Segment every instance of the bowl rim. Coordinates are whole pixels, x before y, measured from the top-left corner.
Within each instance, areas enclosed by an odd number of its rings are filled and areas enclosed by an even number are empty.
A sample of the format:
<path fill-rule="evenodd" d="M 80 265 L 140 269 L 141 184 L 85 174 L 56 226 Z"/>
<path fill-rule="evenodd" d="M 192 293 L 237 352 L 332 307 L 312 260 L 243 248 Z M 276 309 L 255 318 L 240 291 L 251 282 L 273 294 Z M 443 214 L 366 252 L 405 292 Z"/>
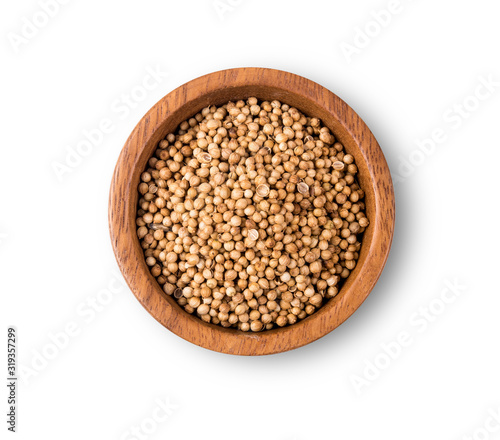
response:
<path fill-rule="evenodd" d="M 128 285 L 141 304 L 154 318 L 171 331 L 186 340 L 204 348 L 224 353 L 240 355 L 263 355 L 288 351 L 308 344 L 331 332 L 353 314 L 370 294 L 385 266 L 393 239 L 395 216 L 394 190 L 389 169 L 381 148 L 365 123 L 342 99 L 324 87 L 306 78 L 288 72 L 266 68 L 244 67 L 213 72 L 194 79 L 180 86 L 163 97 L 143 116 L 126 141 L 116 164 L 110 188 L 108 213 L 111 242 L 118 265 Z M 184 119 L 173 121 L 191 106 L 194 110 L 190 117 L 210 103 L 210 98 L 218 94 L 242 93 L 253 88 L 277 92 L 277 96 L 287 96 L 312 106 L 325 118 L 329 120 L 333 133 L 355 157 L 356 164 L 363 173 L 364 184 L 361 185 L 366 194 L 370 223 L 363 238 L 358 265 L 347 279 L 337 295 L 312 315 L 290 326 L 255 333 L 238 331 L 207 323 L 183 310 L 173 298 L 164 293 L 147 266 L 136 234 L 135 215 L 137 207 L 137 184 L 144 165 L 158 141 L 164 137 L 167 121 L 173 128 Z M 244 97 L 234 96 L 234 100 Z"/>

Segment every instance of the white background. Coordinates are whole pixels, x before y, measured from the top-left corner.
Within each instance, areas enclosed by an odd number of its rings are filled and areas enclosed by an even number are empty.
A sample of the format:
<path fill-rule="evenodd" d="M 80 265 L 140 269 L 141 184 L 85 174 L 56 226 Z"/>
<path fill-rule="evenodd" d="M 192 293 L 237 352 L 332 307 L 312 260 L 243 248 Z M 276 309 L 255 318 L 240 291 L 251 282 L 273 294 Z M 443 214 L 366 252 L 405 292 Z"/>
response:
<path fill-rule="evenodd" d="M 212 1 L 68 1 L 28 38 L 20 40 L 35 17 L 43 22 L 42 8 L 36 0 L 4 2 L 0 15 L 2 68 L 0 74 L 1 117 L 0 180 L 1 202 L 0 232 L 1 346 L 5 350 L 7 325 L 17 326 L 20 374 L 17 437 L 21 439 L 257 439 L 425 439 L 500 438 L 487 414 L 500 407 L 498 208 L 500 80 L 498 1 L 403 0 L 385 27 L 373 25 L 373 14 L 388 7 L 388 1 L 306 1 L 222 0 L 218 6 L 236 4 L 218 13 Z M 315 343 L 285 354 L 252 358 L 230 356 L 201 349 L 175 336 L 150 317 L 128 289 L 113 281 L 117 270 L 108 235 L 107 212 L 108 192 L 114 165 L 127 136 L 144 113 L 164 95 L 190 79 L 222 68 L 258 66 L 287 70 L 314 80 L 338 94 L 360 114 L 381 144 L 396 182 L 397 225 L 392 250 L 384 273 L 369 298 L 345 324 Z M 60 179 L 54 170 L 84 138 L 84 130 L 96 129 L 104 118 L 112 121 L 113 130 Z M 150 69 L 169 73 L 142 96 L 138 88 Z M 388 357 L 382 345 L 396 340 L 403 331 L 412 341 Z M 425 154 L 415 142 L 430 137 L 435 129 L 442 129 L 440 142 Z M 439 299 L 448 282 L 463 286 L 453 301 L 446 305 Z M 118 112 L 117 102 L 133 90 L 141 99 Z M 6 430 L 6 386 L 1 379 L 2 439 Z M 164 415 L 156 399 L 169 400 L 171 409 L 161 422 L 150 417 Z M 99 302 L 109 285 L 117 292 L 105 306 Z M 349 57 L 343 51 L 357 36 L 358 49 Z M 480 87 L 481 79 L 494 81 L 490 93 Z M 77 336 L 61 335 L 68 325 L 76 328 Z M 455 113 L 464 103 L 469 110 L 462 118 Z M 366 44 L 358 30 L 372 32 Z M 423 319 L 421 306 L 435 311 Z M 93 299 L 100 312 L 90 312 Z M 50 340 L 59 337 L 59 350 Z M 2 353 L 2 376 L 7 362 Z M 356 387 L 352 380 L 367 380 Z"/>

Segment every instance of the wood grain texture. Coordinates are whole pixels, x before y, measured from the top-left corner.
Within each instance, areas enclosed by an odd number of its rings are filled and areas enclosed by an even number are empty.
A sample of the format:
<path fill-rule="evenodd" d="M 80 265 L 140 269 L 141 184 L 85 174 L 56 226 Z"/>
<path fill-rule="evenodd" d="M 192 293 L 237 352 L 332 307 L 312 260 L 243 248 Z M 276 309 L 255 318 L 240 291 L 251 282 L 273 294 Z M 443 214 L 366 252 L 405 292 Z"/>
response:
<path fill-rule="evenodd" d="M 376 140 L 364 122 L 345 102 L 325 88 L 305 78 L 286 72 L 262 68 L 241 68 L 215 72 L 193 80 L 174 90 L 152 107 L 137 125 L 126 142 L 118 160 L 112 180 L 109 203 L 109 222 L 111 239 L 116 259 L 124 277 L 133 293 L 150 314 L 168 329 L 184 339 L 207 349 L 238 355 L 262 355 L 282 352 L 303 346 L 329 333 L 347 319 L 362 303 L 372 290 L 382 271 L 388 256 L 393 236 L 395 216 L 393 185 L 385 158 Z M 295 107 L 307 115 L 320 118 L 343 144 L 347 152 L 353 155 L 359 170 L 359 182 L 365 193 L 366 213 L 371 223 L 364 233 L 358 264 L 337 295 L 311 316 L 291 326 L 257 333 L 239 331 L 205 323 L 198 318 L 188 314 L 172 298 L 165 294 L 146 266 L 145 259 L 137 237 L 135 224 L 140 176 L 160 140 L 167 134 L 176 130 L 178 125 L 208 105 L 221 105 L 230 100 L 246 99 L 252 95 L 264 101 L 276 99 Z"/>

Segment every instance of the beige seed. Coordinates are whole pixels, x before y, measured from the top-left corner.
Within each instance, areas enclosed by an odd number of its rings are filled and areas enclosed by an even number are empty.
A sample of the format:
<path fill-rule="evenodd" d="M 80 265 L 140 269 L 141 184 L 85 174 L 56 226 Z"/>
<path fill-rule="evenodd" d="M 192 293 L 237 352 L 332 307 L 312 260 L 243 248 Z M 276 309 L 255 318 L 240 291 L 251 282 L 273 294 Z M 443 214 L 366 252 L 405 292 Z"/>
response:
<path fill-rule="evenodd" d="M 309 301 L 313 306 L 317 307 L 321 305 L 323 300 L 322 296 L 320 294 L 316 294 L 312 296 Z"/>
<path fill-rule="evenodd" d="M 250 325 L 251 330 L 255 332 L 261 331 L 263 327 L 263 323 L 260 321 L 259 321 L 255 320 L 257 321 L 252 321 Z"/>
<path fill-rule="evenodd" d="M 309 187 L 306 183 L 302 182 L 300 182 L 299 184 L 298 182 L 297 188 L 298 192 L 304 195 L 309 193 Z"/>
<path fill-rule="evenodd" d="M 311 263 L 309 267 L 311 272 L 314 273 L 318 273 L 320 272 L 322 267 L 322 263 L 318 261 L 313 261 L 315 262 Z"/>
<path fill-rule="evenodd" d="M 254 241 L 258 240 L 259 236 L 259 234 L 257 230 L 256 229 L 252 229 L 248 231 L 248 238 Z"/>
<path fill-rule="evenodd" d="M 333 166 L 333 169 L 339 171 L 344 169 L 344 163 L 340 161 L 335 161 L 332 166 Z"/>
<path fill-rule="evenodd" d="M 200 315 L 206 315 L 208 312 L 209 314 L 210 309 L 209 305 L 205 304 L 201 304 L 197 309 L 197 313 Z"/>
<path fill-rule="evenodd" d="M 198 156 L 198 160 L 202 163 L 203 163 L 207 164 L 211 162 L 212 158 L 213 157 L 209 154 L 207 153 L 203 153 Z"/>
<path fill-rule="evenodd" d="M 158 230 L 167 231 L 171 230 L 169 228 L 161 224 L 158 224 L 152 223 L 148 225 L 149 228 L 153 230 Z"/>
<path fill-rule="evenodd" d="M 258 186 L 257 185 L 256 191 L 257 195 L 258 195 L 261 197 L 265 197 L 269 195 L 270 190 L 268 186 L 263 184 L 262 184 Z"/>

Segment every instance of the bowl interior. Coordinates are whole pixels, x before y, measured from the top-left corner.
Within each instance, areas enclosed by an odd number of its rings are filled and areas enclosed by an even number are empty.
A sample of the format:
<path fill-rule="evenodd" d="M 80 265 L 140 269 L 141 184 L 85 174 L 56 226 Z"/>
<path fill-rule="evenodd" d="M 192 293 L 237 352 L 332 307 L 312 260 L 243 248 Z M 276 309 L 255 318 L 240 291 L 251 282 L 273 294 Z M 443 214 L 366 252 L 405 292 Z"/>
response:
<path fill-rule="evenodd" d="M 344 294 L 359 275 L 364 265 L 372 239 L 373 229 L 372 219 L 375 219 L 375 195 L 371 177 L 366 159 L 354 137 L 336 116 L 313 100 L 296 93 L 276 87 L 261 85 L 248 85 L 237 87 L 223 88 L 209 93 L 187 102 L 171 113 L 158 125 L 144 144 L 142 150 L 138 156 L 135 168 L 130 181 L 132 198 L 128 215 L 134 225 L 137 211 L 138 195 L 137 189 L 140 179 L 140 175 L 144 170 L 149 159 L 157 148 L 158 142 L 168 134 L 176 131 L 180 123 L 193 116 L 205 107 L 212 105 L 222 105 L 230 101 L 255 97 L 261 100 L 278 100 L 291 106 L 295 107 L 307 116 L 317 117 L 331 130 L 334 135 L 344 146 L 345 150 L 355 158 L 355 162 L 358 168 L 358 181 L 365 194 L 366 214 L 371 223 L 364 233 L 359 258 L 356 266 L 342 286 L 337 296 L 331 299 L 312 315 L 295 324 L 294 327 L 298 326 L 333 307 L 334 303 L 341 300 Z M 167 298 L 168 302 L 183 313 L 188 314 L 177 303 L 174 299 L 165 294 L 150 272 L 143 258 L 139 258 L 141 269 L 147 272 L 157 287 L 158 292 Z M 232 328 L 224 328 L 210 324 L 202 323 L 226 331 L 245 335 L 249 334 Z M 134 233 L 134 241 L 137 252 L 143 254 L 137 237 Z M 262 333 L 279 332 L 284 330 L 282 327 L 262 332 Z"/>

